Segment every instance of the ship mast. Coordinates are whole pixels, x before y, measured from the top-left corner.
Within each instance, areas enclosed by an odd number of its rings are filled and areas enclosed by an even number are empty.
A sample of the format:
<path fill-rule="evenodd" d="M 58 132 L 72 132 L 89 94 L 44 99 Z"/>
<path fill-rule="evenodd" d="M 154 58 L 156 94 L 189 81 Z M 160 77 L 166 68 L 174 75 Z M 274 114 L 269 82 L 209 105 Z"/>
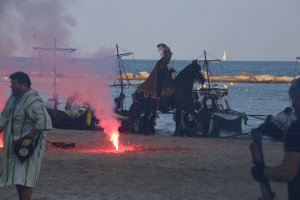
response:
<path fill-rule="evenodd" d="M 205 69 L 206 67 L 207 78 L 209 90 L 211 90 L 211 87 L 209 78 L 208 63 L 206 52 L 204 49 L 204 59 L 205 57 L 204 63 Z"/>
<path fill-rule="evenodd" d="M 57 85 L 57 51 L 63 52 L 66 53 L 72 53 L 76 51 L 76 49 L 72 48 L 57 48 L 57 41 L 55 37 L 54 40 L 54 48 L 44 47 L 33 47 L 33 50 L 36 51 L 53 51 L 54 53 L 54 64 L 53 68 L 54 72 L 54 78 L 53 82 L 54 88 L 53 96 L 54 102 L 54 109 L 57 110 L 58 106 L 58 102 Z"/>
<path fill-rule="evenodd" d="M 117 43 L 116 45 L 117 55 L 116 55 L 118 60 L 119 74 L 120 82 L 121 92 L 119 97 L 121 97 L 120 100 L 120 108 L 122 112 L 123 110 L 123 106 L 124 108 L 123 104 L 124 88 L 122 73 L 121 62 L 121 57 L 119 53 L 119 48 Z"/>
<path fill-rule="evenodd" d="M 128 77 L 127 76 L 124 66 L 122 62 L 122 56 L 126 56 L 133 55 L 133 53 L 131 52 L 121 53 L 120 55 L 119 48 L 118 44 L 116 44 L 116 48 L 117 54 L 116 56 L 118 60 L 119 76 L 119 78 L 121 90 L 119 97 L 120 97 L 120 108 L 122 112 L 124 109 L 124 81 L 122 76 L 122 72 L 124 72 L 126 79 L 126 81 L 130 84 L 131 84 Z"/>
<path fill-rule="evenodd" d="M 206 50 L 204 50 L 204 60 L 199 60 L 196 62 L 204 63 L 204 67 L 207 74 L 207 79 L 209 92 L 211 90 L 211 86 L 209 74 L 209 63 L 212 62 L 220 62 L 220 59 L 207 59 L 207 54 L 208 54 Z"/>
<path fill-rule="evenodd" d="M 53 95 L 54 103 L 54 109 L 57 110 L 58 106 L 58 101 L 57 86 L 57 72 L 56 57 L 57 56 L 56 53 L 56 38 L 54 38 L 54 91 Z"/>

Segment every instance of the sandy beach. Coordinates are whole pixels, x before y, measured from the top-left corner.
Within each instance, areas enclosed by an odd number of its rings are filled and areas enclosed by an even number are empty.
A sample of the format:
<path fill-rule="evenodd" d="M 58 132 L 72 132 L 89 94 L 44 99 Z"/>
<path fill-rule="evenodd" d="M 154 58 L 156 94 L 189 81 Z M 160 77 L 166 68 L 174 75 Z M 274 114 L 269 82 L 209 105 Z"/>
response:
<path fill-rule="evenodd" d="M 78 147 L 66 150 L 48 146 L 45 155 L 40 174 L 34 194 L 34 199 L 40 200 L 73 199 L 84 199 L 88 200 L 97 199 L 196 199 L 210 200 L 257 199 L 260 192 L 258 185 L 253 180 L 249 172 L 251 161 L 248 146 L 251 140 L 241 139 L 208 139 L 134 135 L 132 134 L 121 135 L 122 144 L 136 144 L 136 151 L 118 153 L 114 152 L 105 152 L 110 146 L 103 133 L 89 131 L 53 130 L 47 134 L 50 141 L 75 141 Z M 266 142 L 265 147 L 267 163 L 274 164 L 280 161 L 282 154 L 282 143 Z M 0 189 L 0 199 L 17 199 L 16 189 L 7 187 Z M 272 183 L 273 190 L 277 193 L 278 199 L 286 199 L 286 184 Z M 1 149 L 1 163 L 4 153 Z"/>

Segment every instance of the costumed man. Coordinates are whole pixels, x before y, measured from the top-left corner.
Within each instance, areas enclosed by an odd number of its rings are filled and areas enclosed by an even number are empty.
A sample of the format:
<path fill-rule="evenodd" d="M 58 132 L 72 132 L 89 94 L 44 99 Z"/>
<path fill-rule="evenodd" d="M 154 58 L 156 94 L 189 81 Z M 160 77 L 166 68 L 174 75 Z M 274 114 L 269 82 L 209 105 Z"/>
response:
<path fill-rule="evenodd" d="M 288 200 L 300 200 L 300 79 L 295 79 L 289 89 L 289 95 L 291 99 L 293 107 L 295 111 L 296 121 L 292 122 L 292 123 L 287 132 L 284 141 L 284 156 L 280 165 L 274 166 L 265 166 L 265 164 L 257 161 L 254 162 L 254 166 L 251 168 L 252 175 L 257 182 L 265 182 L 267 179 L 279 181 L 283 182 L 287 182 L 288 186 Z M 260 152 L 256 152 L 258 156 Z"/>
<path fill-rule="evenodd" d="M 163 88 L 162 87 L 165 81 L 173 79 L 172 78 L 172 74 L 174 74 L 174 69 L 168 67 L 168 65 L 171 59 L 172 55 L 172 53 L 170 49 L 166 44 L 162 43 L 161 43 L 157 45 L 157 47 L 161 53 L 162 56 L 160 60 L 158 60 L 154 68 L 147 79 L 140 85 L 139 86 L 137 90 L 138 93 L 143 93 L 144 97 L 147 98 L 149 97 L 155 99 L 159 99 L 162 95 Z"/>
<path fill-rule="evenodd" d="M 142 108 L 145 113 L 145 119 L 150 118 L 148 119 L 155 120 L 155 117 L 149 117 L 152 116 L 156 116 L 156 110 L 160 109 L 158 103 L 161 99 L 164 94 L 163 91 L 163 86 L 168 80 L 172 80 L 172 75 L 174 75 L 175 70 L 168 67 L 170 61 L 172 56 L 172 53 L 170 49 L 166 44 L 161 43 L 157 45 L 157 47 L 161 53 L 162 56 L 160 60 L 158 60 L 154 68 L 147 79 L 143 83 L 138 86 L 137 90 L 134 95 L 133 102 L 130 109 L 130 117 L 133 122 L 138 116 Z M 154 131 L 154 127 L 153 127 L 149 127 L 145 129 L 148 129 Z M 155 122 L 150 124 L 154 126 Z M 165 107 L 161 109 L 165 111 Z M 139 103 L 142 105 L 137 105 Z M 143 124 L 148 124 L 147 122 Z"/>
<path fill-rule="evenodd" d="M 0 180 L 0 186 L 6 186 L 15 185 L 19 195 L 19 199 L 24 200 L 31 200 L 33 189 L 36 183 L 41 164 L 46 141 L 45 131 L 52 129 L 51 119 L 48 114 L 44 103 L 42 99 L 35 90 L 31 89 L 31 81 L 28 75 L 22 72 L 17 72 L 10 75 L 12 93 L 7 101 L 0 118 L 0 132 L 4 132 L 5 139 L 4 144 L 5 157 L 4 157 Z"/>

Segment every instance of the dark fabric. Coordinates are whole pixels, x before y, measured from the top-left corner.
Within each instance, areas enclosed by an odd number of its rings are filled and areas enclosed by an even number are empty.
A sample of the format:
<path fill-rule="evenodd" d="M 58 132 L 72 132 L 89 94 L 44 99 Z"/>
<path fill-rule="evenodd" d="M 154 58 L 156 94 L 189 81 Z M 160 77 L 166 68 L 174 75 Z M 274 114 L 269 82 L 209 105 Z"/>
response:
<path fill-rule="evenodd" d="M 210 125 L 210 121 L 212 114 L 213 113 L 207 110 L 208 109 L 204 109 L 198 113 L 198 119 L 200 122 L 201 123 L 202 123 L 204 130 L 204 136 L 206 136 L 209 130 Z"/>
<path fill-rule="evenodd" d="M 223 117 L 217 115 L 213 115 L 214 120 L 213 123 L 213 132 L 212 134 L 218 137 L 222 129 L 223 130 L 228 131 L 232 131 L 238 133 L 242 133 L 242 129 L 241 124 L 242 122 L 240 117 L 237 118 L 233 120 L 229 120 L 225 118 L 221 118 Z"/>
<path fill-rule="evenodd" d="M 265 165 L 264 163 L 254 161 L 253 164 L 255 165 L 251 167 L 251 173 L 256 182 L 262 183 L 268 180 L 264 177 L 264 173 Z"/>
<path fill-rule="evenodd" d="M 260 127 L 261 130 L 263 135 L 268 136 L 269 136 L 275 139 L 282 140 L 284 134 L 282 130 L 272 122 L 268 123 L 265 123 L 261 126 Z"/>
<path fill-rule="evenodd" d="M 167 66 L 163 64 L 163 60 L 161 58 L 156 64 L 154 69 L 152 71 L 149 76 L 142 84 L 138 86 L 137 92 L 142 93 L 143 93 L 146 98 L 150 97 L 155 99 L 160 97 L 161 95 L 162 89 L 162 85 L 165 81 L 170 79 L 170 71 Z"/>
<path fill-rule="evenodd" d="M 161 60 L 159 60 L 147 79 L 141 84 L 138 86 L 137 91 L 137 92 L 144 95 L 144 97 L 158 98 L 157 97 L 157 89 L 158 77 L 159 69 L 161 65 Z"/>
<path fill-rule="evenodd" d="M 196 130 L 196 115 L 195 117 L 194 113 L 185 113 L 184 116 L 185 127 L 186 129 L 185 131 L 187 136 L 190 137 L 195 137 L 197 135 Z M 192 119 L 190 119 L 189 115 L 192 115 Z"/>
<path fill-rule="evenodd" d="M 300 121 L 298 118 L 296 121 L 292 123 L 292 124 L 288 130 L 285 138 L 284 149 L 285 147 L 285 152 L 296 152 L 300 153 Z M 299 200 L 300 198 L 300 172 L 298 168 L 298 173 L 296 177 L 293 181 L 288 182 L 288 190 L 289 200 Z"/>
<path fill-rule="evenodd" d="M 47 111 L 51 119 L 53 127 L 60 129 L 66 129 L 85 130 L 97 130 L 99 129 L 98 125 L 99 121 L 95 116 L 92 112 L 92 115 L 91 124 L 89 125 L 86 124 L 87 114 L 87 112 L 78 117 L 72 117 L 65 113 L 64 111 L 52 109 L 47 109 Z"/>
<path fill-rule="evenodd" d="M 129 115 L 131 127 L 130 128 L 132 132 L 138 132 L 147 134 L 154 133 L 154 127 L 155 123 L 157 106 L 157 102 L 155 99 L 149 98 L 144 98 L 143 93 L 141 93 L 135 92 L 133 96 L 133 102 L 129 110 Z M 138 129 L 140 130 L 135 130 L 134 124 L 138 121 L 139 122 Z"/>
<path fill-rule="evenodd" d="M 160 98 L 162 93 L 162 86 L 164 83 L 166 81 L 170 79 L 170 72 L 167 66 L 165 65 L 161 65 L 158 70 L 157 85 L 157 97 Z"/>

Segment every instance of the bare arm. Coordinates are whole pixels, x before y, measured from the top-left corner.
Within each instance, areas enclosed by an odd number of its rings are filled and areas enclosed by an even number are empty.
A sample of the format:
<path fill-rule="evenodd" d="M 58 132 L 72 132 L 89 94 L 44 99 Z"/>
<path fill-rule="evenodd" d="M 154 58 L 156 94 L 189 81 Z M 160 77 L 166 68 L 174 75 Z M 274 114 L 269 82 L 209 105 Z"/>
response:
<path fill-rule="evenodd" d="M 266 178 L 275 180 L 279 181 L 283 181 L 285 182 L 293 180 L 296 176 L 298 171 L 300 160 L 300 153 L 296 152 L 286 152 L 282 162 L 280 165 L 272 167 L 266 167 L 264 171 L 264 176 L 265 174 Z"/>

